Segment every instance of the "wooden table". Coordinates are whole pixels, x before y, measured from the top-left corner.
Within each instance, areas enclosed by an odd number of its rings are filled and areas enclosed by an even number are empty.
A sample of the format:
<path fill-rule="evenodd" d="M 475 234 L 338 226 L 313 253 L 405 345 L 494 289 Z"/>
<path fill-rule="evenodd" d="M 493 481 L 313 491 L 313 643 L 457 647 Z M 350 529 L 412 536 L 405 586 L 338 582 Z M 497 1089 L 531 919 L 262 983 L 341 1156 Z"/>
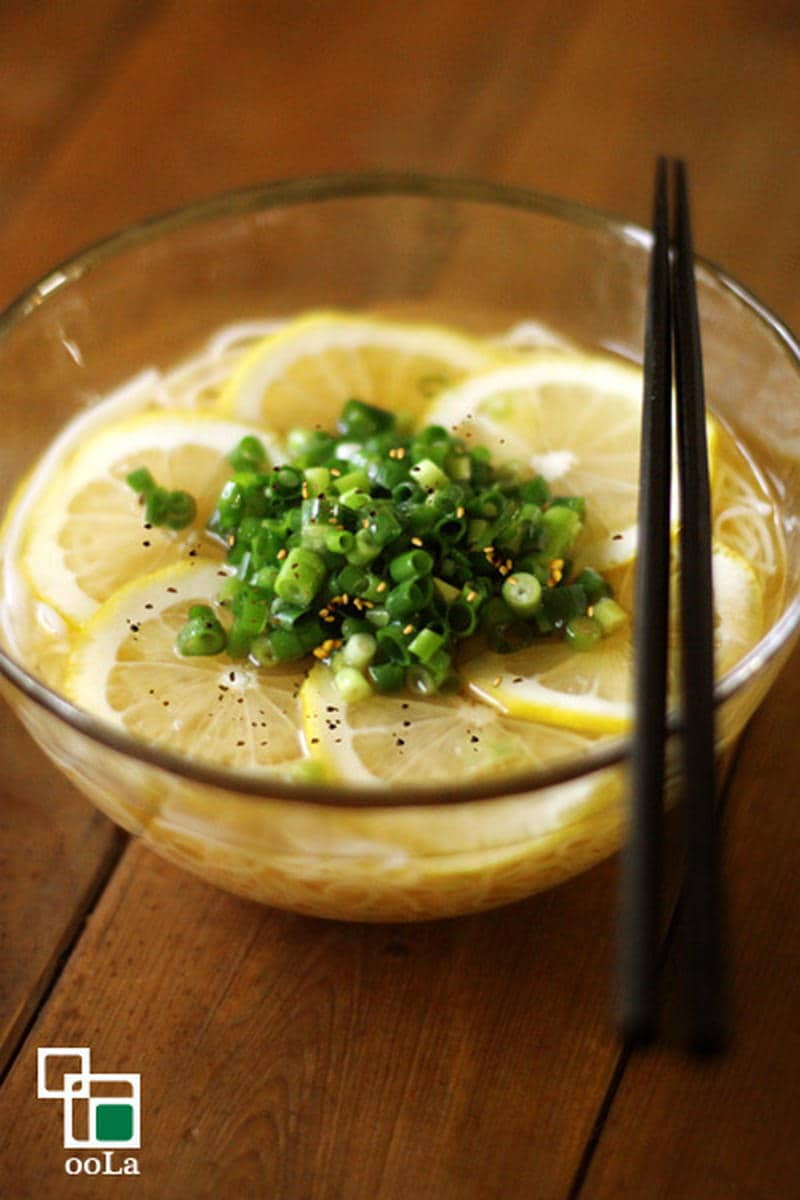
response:
<path fill-rule="evenodd" d="M 5 708 L 0 715 L 0 928 L 4 940 L 0 1008 L 0 1194 L 6 1199 L 135 1195 L 138 1199 L 469 1200 L 789 1198 L 800 1194 L 800 1005 L 796 994 L 800 941 L 800 745 L 795 731 L 800 693 L 797 656 L 749 727 L 729 782 L 726 824 L 735 1043 L 722 1061 L 689 1062 L 673 1047 L 624 1058 L 608 1022 L 616 865 L 612 861 L 549 894 L 482 916 L 413 927 L 366 927 L 321 922 L 256 907 L 203 885 L 121 836 L 48 766 Z M 80 0 L 73 4 L 7 0 L 0 8 L 0 300 L 4 302 L 53 262 L 131 220 L 234 185 L 348 168 L 411 168 L 482 176 L 564 194 L 641 221 L 647 218 L 653 157 L 658 150 L 684 154 L 691 164 L 697 250 L 722 263 L 795 326 L 800 323 L 800 17 L 792 0 L 667 0 L 656 6 L 621 0 L 425 0 L 264 0 Z M 142 1073 L 144 1126 L 139 1178 L 67 1177 L 55 1107 L 35 1099 L 37 1046 L 91 1046 L 95 1069 Z M 673 993 L 671 952 L 664 972 Z"/>

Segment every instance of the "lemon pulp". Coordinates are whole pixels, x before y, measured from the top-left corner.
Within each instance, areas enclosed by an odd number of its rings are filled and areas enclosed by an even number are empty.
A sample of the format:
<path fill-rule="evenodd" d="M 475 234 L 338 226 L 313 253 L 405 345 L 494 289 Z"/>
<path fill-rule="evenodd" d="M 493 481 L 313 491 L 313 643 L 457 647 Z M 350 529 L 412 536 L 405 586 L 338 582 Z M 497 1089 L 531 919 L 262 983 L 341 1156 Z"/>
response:
<path fill-rule="evenodd" d="M 47 456 L 47 471 L 34 472 L 5 547 L 6 596 L 15 589 L 40 642 L 59 641 L 58 671 L 68 663 L 68 692 L 77 703 L 151 741 L 193 754 L 193 736 L 220 762 L 269 766 L 306 755 L 335 779 L 390 783 L 447 778 L 455 761 L 464 778 L 517 771 L 583 751 L 598 736 L 620 734 L 630 723 L 630 626 L 583 653 L 546 639 L 515 655 L 478 654 L 461 667 L 466 690 L 457 700 L 410 700 L 415 716 L 399 726 L 390 714 L 395 699 L 375 697 L 346 721 L 347 737 L 318 716 L 331 686 L 322 667 L 300 673 L 291 685 L 278 673 L 261 675 L 300 692 L 301 699 L 270 719 L 293 727 L 282 751 L 259 754 L 238 723 L 219 720 L 223 710 L 198 699 L 197 713 L 177 715 L 165 692 L 185 694 L 175 681 L 186 663 L 168 645 L 181 615 L 176 604 L 163 611 L 150 592 L 159 580 L 175 578 L 181 596 L 189 579 L 211 581 L 203 600 L 213 600 L 222 551 L 203 531 L 229 467 L 225 455 L 244 434 L 258 433 L 274 463 L 282 461 L 282 435 L 297 423 L 327 424 L 343 399 L 353 395 L 410 413 L 421 423 L 439 423 L 546 477 L 555 490 L 586 496 L 588 516 L 578 556 L 612 574 L 621 604 L 631 610 L 642 374 L 632 365 L 604 356 L 536 348 L 510 358 L 494 343 L 433 325 L 410 325 L 349 314 L 320 312 L 306 315 L 277 329 L 251 324 L 217 335 L 206 360 L 184 365 L 163 379 L 144 371 L 136 384 L 116 395 L 82 437 L 66 431 Z M 718 537 L 715 548 L 717 668 L 722 675 L 757 641 L 763 627 L 762 582 L 738 549 Z M 186 532 L 147 528 L 125 475 L 143 465 L 164 485 L 191 491 L 198 498 L 198 518 Z M 709 418 L 713 471 L 728 436 Z M 157 607 L 147 622 L 129 612 L 143 594 Z M 149 693 L 148 674 L 159 675 L 159 706 L 134 700 Z M 257 670 L 245 664 L 235 675 L 250 693 Z M 137 663 L 123 622 L 139 626 Z M 203 720 L 213 721 L 217 732 L 210 742 L 199 736 Z M 729 496 L 719 522 L 730 533 L 732 504 Z M 732 492 L 724 452 L 721 477 Z M 202 663 L 190 669 L 207 682 Z M 734 493 L 740 510 L 748 499 Z"/>

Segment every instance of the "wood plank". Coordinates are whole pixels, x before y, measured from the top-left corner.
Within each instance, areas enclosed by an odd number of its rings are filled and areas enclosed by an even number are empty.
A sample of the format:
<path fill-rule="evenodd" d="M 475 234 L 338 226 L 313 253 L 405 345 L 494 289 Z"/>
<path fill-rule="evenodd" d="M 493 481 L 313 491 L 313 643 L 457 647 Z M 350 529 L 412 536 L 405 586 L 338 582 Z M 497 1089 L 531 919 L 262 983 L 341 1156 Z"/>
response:
<path fill-rule="evenodd" d="M 575 29 L 552 85 L 521 116 L 512 141 L 499 149 L 495 167 L 509 180 L 561 194 L 644 223 L 649 220 L 651 180 L 657 153 L 684 155 L 688 161 L 694 204 L 695 246 L 699 253 L 721 264 L 794 325 L 800 320 L 794 265 L 800 260 L 800 224 L 797 220 L 800 136 L 800 9 L 793 3 L 762 4 L 754 0 L 739 0 L 721 5 L 678 0 L 651 6 L 633 6 L 625 0 L 597 4 Z"/>
<path fill-rule="evenodd" d="M 149 14 L 154 5 L 136 0 L 82 0 L 80 6 L 47 3 L 42 0 L 13 0 L 0 5 L 0 219 L 10 211 L 15 201 L 33 185 L 51 150 L 60 142 L 85 104 L 89 104 L 98 84 L 112 72 L 133 31 Z"/>
<path fill-rule="evenodd" d="M 121 838 L 112 826 L 63 780 L 6 710 L 0 712 L 0 910 L 0 943 L 3 967 L 0 977 L 0 1075 L 16 1048 L 23 1031 L 58 968 L 60 958 L 74 936 L 89 904 L 119 855 Z"/>
<path fill-rule="evenodd" d="M 77 932 L 85 912 L 120 851 L 121 839 L 113 827 L 87 804 L 41 754 L 4 705 L 0 709 L 0 935 L 3 969 L 0 979 L 0 1073 L 59 967 L 60 958 Z M 7 3 L 0 6 L 0 219 L 7 218 L 46 164 L 47 157 L 114 65 L 150 5 L 127 0 L 86 0 L 78 14 L 73 6 L 36 3 Z M 8 246 L 4 258 L 13 261 L 15 245 Z"/>
<path fill-rule="evenodd" d="M 502 22 L 489 4 L 463 6 L 459 0 L 374 5 L 367 0 L 346 0 L 334 5 L 299 5 L 289 0 L 237 5 L 234 19 L 228 0 L 207 0 L 202 5 L 168 4 L 108 81 L 102 98 L 58 149 L 40 186 L 28 197 L 0 241 L 4 269 L 0 278 L 0 299 L 8 297 L 66 254 L 132 220 L 235 186 L 305 174 L 368 168 L 391 168 L 491 172 L 496 150 L 551 76 L 586 0 L 567 0 L 556 19 L 547 4 L 508 0 Z M 530 74 L 528 46 L 539 46 L 543 69 Z"/>
<path fill-rule="evenodd" d="M 581 1195 L 581 1200 L 640 1198 L 643 1186 L 651 1200 L 706 1200 L 713 1195 L 737 1199 L 796 1195 L 800 1169 L 800 1009 L 796 980 L 800 946 L 800 823 L 794 798 L 800 791 L 800 762 L 795 741 L 787 735 L 786 716 L 800 707 L 800 656 L 798 652 L 753 721 L 741 751 L 727 814 L 727 876 L 730 901 L 731 989 L 733 1038 L 729 1054 L 719 1061 L 690 1063 L 668 1048 L 636 1057 L 627 1070 Z M 673 1011 L 681 1005 L 676 955 L 671 955 L 666 1003 Z"/>
<path fill-rule="evenodd" d="M 613 908 L 613 870 L 608 864 L 545 896 L 482 916 L 414 926 L 362 926 L 300 918 L 239 901 L 180 873 L 138 843 L 131 846 L 0 1094 L 0 1194 L 15 1180 L 15 1198 L 56 1194 L 65 1172 L 57 1106 L 35 1100 L 33 1084 L 37 1045 L 91 1046 L 95 1070 L 141 1071 L 144 1133 L 137 1196 L 165 1200 L 193 1197 L 340 1200 L 405 1200 L 409 1196 L 435 1196 L 440 1200 L 564 1196 L 594 1118 L 600 1088 L 613 1067 L 618 1049 L 607 1024 L 608 927 Z M 70 1196 L 104 1195 L 102 1181 L 70 1180 Z"/>

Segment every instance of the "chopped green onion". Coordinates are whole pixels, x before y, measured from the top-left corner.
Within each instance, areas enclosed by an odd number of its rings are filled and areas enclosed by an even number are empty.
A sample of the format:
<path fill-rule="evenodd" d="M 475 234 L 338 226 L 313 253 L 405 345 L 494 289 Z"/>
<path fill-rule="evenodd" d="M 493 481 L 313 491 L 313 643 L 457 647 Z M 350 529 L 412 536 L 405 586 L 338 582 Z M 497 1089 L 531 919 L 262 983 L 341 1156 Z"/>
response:
<path fill-rule="evenodd" d="M 455 451 L 447 460 L 445 465 L 447 472 L 451 479 L 455 480 L 466 481 L 471 478 L 471 460 L 467 452 Z"/>
<path fill-rule="evenodd" d="M 307 611 L 305 607 L 291 604 L 276 598 L 270 608 L 270 620 L 276 626 L 283 629 L 291 629 L 305 616 Z"/>
<path fill-rule="evenodd" d="M 389 504 L 384 503 L 380 507 L 376 506 L 370 510 L 370 514 L 367 518 L 368 524 L 366 528 L 375 544 L 382 548 L 402 535 L 403 531 L 402 523 Z"/>
<path fill-rule="evenodd" d="M 354 545 L 355 541 L 354 535 L 349 531 L 332 527 L 327 527 L 324 532 L 324 546 L 330 552 L 342 555 L 347 555 Z"/>
<path fill-rule="evenodd" d="M 254 435 L 244 436 L 228 457 L 235 473 L 222 489 L 207 528 L 226 544 L 229 575 L 220 585 L 218 600 L 233 617 L 227 634 L 208 606 L 193 605 L 178 641 L 182 653 L 220 653 L 267 665 L 300 660 L 312 652 L 331 667 L 345 703 L 362 701 L 373 690 L 391 692 L 403 689 L 427 695 L 461 686 L 452 658 L 461 640 L 481 632 L 492 649 L 505 653 L 527 645 L 542 635 L 564 637 L 581 649 L 627 620 L 602 575 L 586 566 L 575 579 L 569 557 L 586 515 L 583 497 L 552 495 L 543 477 L 524 478 L 518 463 L 494 464 L 486 447 L 471 448 L 442 426 L 427 426 L 411 434 L 410 423 L 354 397 L 344 404 L 335 434 L 296 428 L 287 435 L 288 460 L 271 467 L 264 444 Z M 195 518 L 195 504 L 189 494 L 162 489 L 144 466 L 127 476 L 153 521 L 179 528 Z"/>
<path fill-rule="evenodd" d="M 324 561 L 316 553 L 303 547 L 295 547 L 289 552 L 280 569 L 274 585 L 275 592 L 281 599 L 290 603 L 308 607 L 321 586 L 327 572 Z"/>
<path fill-rule="evenodd" d="M 593 617 L 585 616 L 574 616 L 567 622 L 565 631 L 567 640 L 576 650 L 585 651 L 593 648 L 601 638 L 602 632 L 600 625 Z"/>
<path fill-rule="evenodd" d="M 552 498 L 550 504 L 552 508 L 561 507 L 565 507 L 576 513 L 582 523 L 585 521 L 586 507 L 586 502 L 584 497 L 574 496 L 557 496 Z"/>
<path fill-rule="evenodd" d="M 341 494 L 357 489 L 369 490 L 369 479 L 366 473 L 363 469 L 357 469 L 334 479 L 333 483 L 335 490 Z"/>
<path fill-rule="evenodd" d="M 468 637 L 475 632 L 478 624 L 478 616 L 475 608 L 466 599 L 459 596 L 448 608 L 448 624 L 454 635 L 460 638 Z"/>
<path fill-rule="evenodd" d="M 444 427 L 431 425 L 423 429 L 412 441 L 410 449 L 411 457 L 415 464 L 427 459 L 440 468 L 451 454 L 455 445 L 454 440 Z"/>
<path fill-rule="evenodd" d="M 375 656 L 378 644 L 375 637 L 366 632 L 356 632 L 348 637 L 342 649 L 342 660 L 348 665 L 362 670 L 368 666 Z"/>
<path fill-rule="evenodd" d="M 373 694 L 370 684 L 362 672 L 353 666 L 345 666 L 334 673 L 335 685 L 345 703 L 350 704 L 360 703 L 367 699 Z"/>
<path fill-rule="evenodd" d="M 446 486 L 451 482 L 449 478 L 431 458 L 425 458 L 415 464 L 411 469 L 409 473 L 412 479 L 422 488 L 426 490 L 431 489 L 435 490 Z"/>
<path fill-rule="evenodd" d="M 227 457 L 236 472 L 251 471 L 261 471 L 267 465 L 267 455 L 262 442 L 256 437 L 252 435 L 245 435 Z"/>
<path fill-rule="evenodd" d="M 436 632 L 430 628 L 425 628 L 416 635 L 409 645 L 408 650 L 425 664 L 443 647 L 445 639 L 443 635 Z"/>
<path fill-rule="evenodd" d="M 251 581 L 252 585 L 262 590 L 269 592 L 274 591 L 274 585 L 279 573 L 278 566 L 266 566 L 261 568 L 253 574 Z"/>
<path fill-rule="evenodd" d="M 391 622 L 377 630 L 376 639 L 380 658 L 405 664 L 410 662 L 409 642 L 411 635 L 404 632 L 405 626 L 396 622 Z"/>
<path fill-rule="evenodd" d="M 600 627 L 603 636 L 609 636 L 625 626 L 628 621 L 628 616 L 624 609 L 613 599 L 606 596 L 595 602 L 592 611 L 592 616 Z"/>
<path fill-rule="evenodd" d="M 178 650 L 183 656 L 214 655 L 221 653 L 227 647 L 227 636 L 223 627 L 209 606 L 195 605 L 190 608 L 187 621 L 178 634 L 176 644 Z"/>
<path fill-rule="evenodd" d="M 375 539 L 370 531 L 364 527 L 357 531 L 352 548 L 347 552 L 346 557 L 349 563 L 359 566 L 367 565 L 380 554 L 382 547 Z"/>
<path fill-rule="evenodd" d="M 371 497 L 368 490 L 360 488 L 353 488 L 342 494 L 340 499 L 342 504 L 350 510 L 357 512 L 369 505 L 371 502 Z"/>
<path fill-rule="evenodd" d="M 292 630 L 286 630 L 274 627 L 266 637 L 267 656 L 270 661 L 277 663 L 294 660 L 303 657 L 304 652 L 302 640 L 298 634 Z"/>
<path fill-rule="evenodd" d="M 432 593 L 432 583 L 429 577 L 406 579 L 388 592 L 385 603 L 386 608 L 391 618 L 396 619 L 405 619 L 419 612 L 429 603 Z"/>
<path fill-rule="evenodd" d="M 612 590 L 608 582 L 595 570 L 591 568 L 584 568 L 574 580 L 575 584 L 582 587 L 585 593 L 589 604 L 595 604 L 603 598 L 611 596 Z"/>
<path fill-rule="evenodd" d="M 228 633 L 227 652 L 230 657 L 236 659 L 246 659 L 250 653 L 254 635 L 247 630 L 242 628 L 238 622 L 234 621 Z"/>
<path fill-rule="evenodd" d="M 397 662 L 386 662 L 378 664 L 371 664 L 367 670 L 367 676 L 379 693 L 389 693 L 398 691 L 404 686 L 406 674 L 404 666 Z"/>
<path fill-rule="evenodd" d="M 423 549 L 412 549 L 392 559 L 389 565 L 389 569 L 392 579 L 398 583 L 430 574 L 434 564 L 434 557 Z"/>
<path fill-rule="evenodd" d="M 307 490 L 309 497 L 314 497 L 324 494 L 326 490 L 330 486 L 331 478 L 329 470 L 322 466 L 313 466 L 305 469 L 304 474 Z"/>
<path fill-rule="evenodd" d="M 542 539 L 542 553 L 545 558 L 551 559 L 563 556 L 569 549 L 583 526 L 579 516 L 573 509 L 560 506 L 552 506 L 542 513 L 541 523 Z"/>
<path fill-rule="evenodd" d="M 447 515 L 439 520 L 434 526 L 434 533 L 441 543 L 455 543 L 461 541 L 467 533 L 467 522 L 464 518 L 453 515 Z"/>
<path fill-rule="evenodd" d="M 312 431 L 304 429 L 292 429 L 287 436 L 287 448 L 293 461 L 304 468 L 317 466 L 326 462 L 332 453 L 336 441 L 329 433 L 322 431 Z"/>
<path fill-rule="evenodd" d="M 361 595 L 369 585 L 368 572 L 362 567 L 349 563 L 340 570 L 332 581 L 333 593 L 343 593 Z"/>
<path fill-rule="evenodd" d="M 337 425 L 339 431 L 344 437 L 357 439 L 363 441 L 375 434 L 392 428 L 394 424 L 394 417 L 385 410 L 372 406 L 356 399 L 346 401 Z"/>
<path fill-rule="evenodd" d="M 403 462 L 383 459 L 369 464 L 369 479 L 372 484 L 379 489 L 392 493 L 397 486 L 406 481 L 408 468 Z"/>
<path fill-rule="evenodd" d="M 347 644 L 356 634 L 364 633 L 372 636 L 374 626 L 366 619 L 351 617 L 346 617 L 342 620 L 341 629 L 341 635 Z"/>
<path fill-rule="evenodd" d="M 145 503 L 145 522 L 150 525 L 166 526 L 175 530 L 179 530 L 191 524 L 196 515 L 197 509 L 195 500 L 190 494 L 182 490 L 170 491 L 156 484 L 150 471 L 144 466 L 129 473 L 126 477 L 126 481 Z"/>
<path fill-rule="evenodd" d="M 403 505 L 408 503 L 415 499 L 421 499 L 420 490 L 417 484 L 409 479 L 403 479 L 391 489 L 391 496 L 392 500 L 395 505 Z"/>
<path fill-rule="evenodd" d="M 141 495 L 145 495 L 154 490 L 157 486 L 149 470 L 145 467 L 141 467 L 129 473 L 126 477 L 127 484 L 137 493 Z"/>
<path fill-rule="evenodd" d="M 436 591 L 447 603 L 451 603 L 458 598 L 460 594 L 459 589 L 455 587 L 439 577 L 435 577 L 433 581 Z"/>
<path fill-rule="evenodd" d="M 408 533 L 415 535 L 422 535 L 430 531 L 438 520 L 438 515 L 435 509 L 424 502 L 409 506 L 405 514 L 405 522 Z"/>
<path fill-rule="evenodd" d="M 533 504 L 540 508 L 551 500 L 551 495 L 550 489 L 543 476 L 537 475 L 533 479 L 523 482 L 519 487 L 520 499 L 524 502 L 528 502 Z"/>
<path fill-rule="evenodd" d="M 197 509 L 196 502 L 190 494 L 181 490 L 177 490 L 167 493 L 166 507 L 162 523 L 175 530 L 179 530 L 191 524 L 196 515 Z"/>
<path fill-rule="evenodd" d="M 304 478 L 302 472 L 290 466 L 280 466 L 274 471 L 271 482 L 276 493 L 285 498 L 297 496 L 301 491 Z"/>
<path fill-rule="evenodd" d="M 446 651 L 440 649 L 428 658 L 424 665 L 413 664 L 406 672 L 406 683 L 410 690 L 426 695 L 438 691 L 451 671 L 451 657 Z"/>
<path fill-rule="evenodd" d="M 542 589 L 541 607 L 548 620 L 557 628 L 564 625 L 570 618 L 584 615 L 588 605 L 586 595 L 582 588 L 576 585 L 568 585 Z"/>
<path fill-rule="evenodd" d="M 505 580 L 502 587 L 502 595 L 511 610 L 518 615 L 524 617 L 532 617 L 540 606 L 542 594 L 542 586 L 534 575 L 523 572 L 516 572 Z"/>

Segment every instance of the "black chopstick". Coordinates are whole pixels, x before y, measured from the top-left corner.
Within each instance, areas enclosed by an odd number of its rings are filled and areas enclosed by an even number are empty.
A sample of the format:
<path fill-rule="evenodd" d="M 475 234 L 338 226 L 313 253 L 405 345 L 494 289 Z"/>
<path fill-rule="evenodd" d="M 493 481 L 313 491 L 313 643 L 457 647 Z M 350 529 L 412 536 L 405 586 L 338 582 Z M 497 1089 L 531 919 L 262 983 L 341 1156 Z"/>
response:
<path fill-rule="evenodd" d="M 718 1050 L 723 1038 L 722 997 L 721 895 L 714 756 L 712 552 L 710 490 L 707 453 L 702 358 L 685 165 L 675 161 L 675 224 L 670 254 L 668 163 L 662 158 L 657 163 L 654 210 L 654 238 L 648 286 L 639 496 L 639 557 L 636 577 L 634 647 L 634 735 L 631 768 L 630 833 L 621 864 L 617 1016 L 618 1030 L 629 1045 L 652 1040 L 656 1032 L 661 868 L 660 851 L 663 809 L 669 607 L 671 424 L 671 364 L 674 351 L 680 506 L 680 609 L 687 873 L 683 901 L 686 955 L 689 1048 L 696 1052 Z"/>
<path fill-rule="evenodd" d="M 680 592 L 682 682 L 684 723 L 683 744 L 685 787 L 687 872 L 683 900 L 683 915 L 686 940 L 687 998 L 690 1048 L 700 1053 L 717 1051 L 723 1042 L 720 849 L 715 779 L 712 545 L 711 512 L 702 357 L 685 165 L 679 160 L 675 165 L 675 215 L 673 293 L 675 349 L 677 431 L 681 517 L 680 549 L 681 553 Z"/>
<path fill-rule="evenodd" d="M 634 736 L 631 765 L 631 799 L 628 841 L 621 860 L 618 983 L 616 1019 L 620 1033 L 628 1044 L 651 1041 L 656 1031 L 657 1002 L 656 993 L 661 871 L 660 849 L 663 802 L 668 636 L 670 487 L 671 463 L 671 370 L 672 346 L 670 284 L 667 162 L 662 157 L 657 162 L 653 219 L 654 244 L 651 253 L 646 316 L 639 496 L 639 549 L 635 588 L 634 665 Z"/>

